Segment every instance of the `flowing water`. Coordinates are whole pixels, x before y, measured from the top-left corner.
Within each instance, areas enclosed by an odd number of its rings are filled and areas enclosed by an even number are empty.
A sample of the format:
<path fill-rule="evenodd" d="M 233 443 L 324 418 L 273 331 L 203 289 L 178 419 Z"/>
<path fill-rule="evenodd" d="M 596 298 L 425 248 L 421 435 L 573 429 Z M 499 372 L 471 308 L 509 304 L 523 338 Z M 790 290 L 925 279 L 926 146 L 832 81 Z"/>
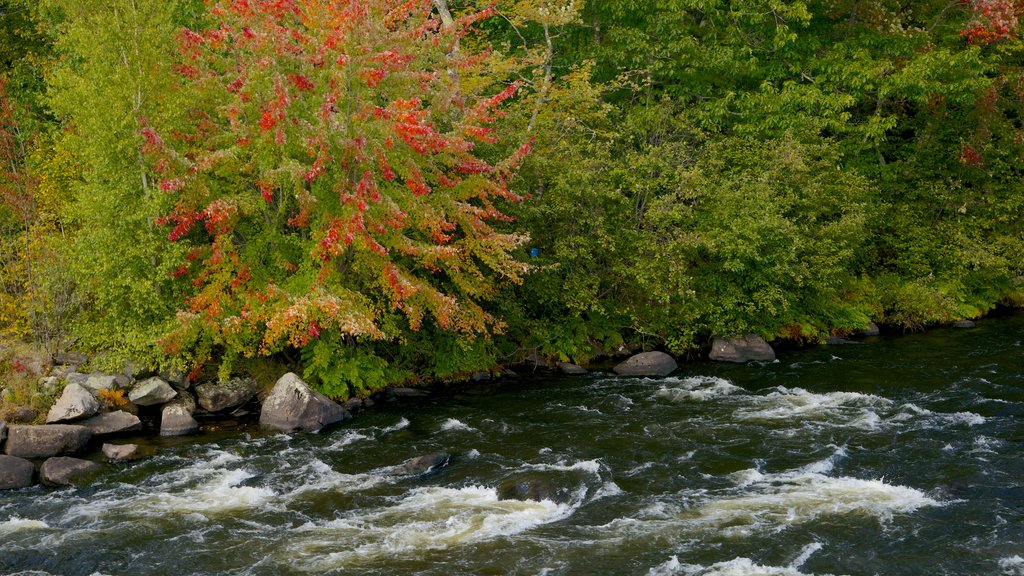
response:
<path fill-rule="evenodd" d="M 941 330 L 897 338 L 870 338 L 859 344 L 783 352 L 778 363 L 741 365 L 687 364 L 669 378 L 643 379 L 599 375 L 522 380 L 458 391 L 417 403 L 386 403 L 337 428 L 306 435 L 267 434 L 249 426 L 188 439 L 157 441 L 155 457 L 116 467 L 89 488 L 33 489 L 0 493 L 0 571 L 46 574 L 414 574 L 861 575 L 1024 574 L 1024 315 L 985 320 L 970 331 Z M 440 451 L 453 455 L 448 465 L 420 475 L 406 474 L 398 465 L 408 458 Z M 520 481 L 554 492 L 541 501 L 501 499 L 501 486 Z"/>

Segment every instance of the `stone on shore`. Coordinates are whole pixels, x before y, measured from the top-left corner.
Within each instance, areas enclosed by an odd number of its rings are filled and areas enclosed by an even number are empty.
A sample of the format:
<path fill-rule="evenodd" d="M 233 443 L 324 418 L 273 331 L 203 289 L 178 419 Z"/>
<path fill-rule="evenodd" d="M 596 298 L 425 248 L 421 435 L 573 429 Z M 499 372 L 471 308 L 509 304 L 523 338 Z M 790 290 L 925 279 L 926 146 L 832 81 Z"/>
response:
<path fill-rule="evenodd" d="M 881 333 L 879 328 L 876 323 L 870 322 L 860 333 L 860 335 L 866 337 L 877 336 Z"/>
<path fill-rule="evenodd" d="M 119 462 L 134 459 L 139 455 L 139 446 L 135 444 L 121 444 L 123 445 L 105 443 L 101 448 L 102 452 L 109 462 Z"/>
<path fill-rule="evenodd" d="M 973 320 L 960 320 L 953 323 L 952 326 L 953 328 L 962 329 L 968 329 L 975 328 L 976 324 Z"/>
<path fill-rule="evenodd" d="M 114 434 L 141 430 L 142 426 L 140 419 L 137 416 L 124 411 L 117 411 L 113 412 L 103 413 L 88 419 L 80 423 L 91 430 L 94 436 Z"/>
<path fill-rule="evenodd" d="M 10 426 L 7 440 L 4 446 L 4 451 L 7 455 L 25 458 L 43 458 L 65 454 L 73 454 L 79 452 L 85 447 L 92 435 L 91 431 L 87 427 L 76 425 L 55 424 L 38 426 L 26 425 L 20 425 Z"/>
<path fill-rule="evenodd" d="M 199 406 L 209 412 L 219 412 L 240 406 L 244 404 L 256 396 L 260 389 L 259 383 L 250 378 L 234 378 L 226 382 L 213 382 L 201 384 L 195 386 Z"/>
<path fill-rule="evenodd" d="M 37 411 L 31 408 L 23 406 L 20 406 L 13 411 L 8 417 L 8 424 L 14 424 L 21 423 L 25 424 L 33 422 L 39 415 Z"/>
<path fill-rule="evenodd" d="M 95 373 L 88 376 L 84 385 L 87 388 L 97 394 L 100 390 L 113 390 L 119 388 L 120 386 L 117 376 L 103 373 Z"/>
<path fill-rule="evenodd" d="M 139 406 L 152 406 L 164 404 L 170 401 L 177 395 L 177 391 L 166 381 L 160 377 L 154 376 L 138 382 L 130 391 L 127 398 L 133 403 Z"/>
<path fill-rule="evenodd" d="M 311 389 L 295 373 L 287 373 L 278 380 L 263 405 L 260 417 L 260 426 L 285 432 L 298 431 L 317 431 L 328 425 L 344 420 L 347 414 L 343 407 L 332 401 L 322 394 Z"/>
<path fill-rule="evenodd" d="M 93 477 L 103 471 L 103 466 L 91 461 L 68 457 L 53 457 L 46 460 L 40 468 L 40 479 L 43 484 L 55 486 L 66 486 L 84 484 L 88 483 Z"/>
<path fill-rule="evenodd" d="M 625 376 L 652 376 L 657 377 L 666 376 L 677 369 L 678 365 L 672 357 L 664 352 L 653 351 L 636 354 L 612 368 L 615 373 Z"/>
<path fill-rule="evenodd" d="M 752 333 L 740 338 L 729 338 L 715 337 L 713 343 L 709 359 L 716 361 L 743 363 L 750 361 L 772 361 L 776 359 L 775 353 L 771 346 L 760 337 Z"/>
<path fill-rule="evenodd" d="M 0 448 L 2 448 L 5 439 L 7 435 L 7 426 L 6 421 L 0 420 Z"/>
<path fill-rule="evenodd" d="M 557 366 L 561 373 L 568 375 L 582 375 L 589 374 L 587 370 L 573 363 L 565 362 L 561 362 L 557 364 Z"/>
<path fill-rule="evenodd" d="M 186 404 L 179 402 L 172 402 L 163 406 L 160 425 L 160 436 L 179 436 L 197 433 L 199 430 L 198 422 L 194 419 Z"/>
<path fill-rule="evenodd" d="M 47 423 L 65 422 L 88 417 L 95 415 L 99 410 L 100 406 L 99 402 L 87 388 L 77 384 L 69 384 L 64 390 L 60 398 L 50 409 L 46 418 Z"/>
<path fill-rule="evenodd" d="M 3 455 L 0 455 L 0 490 L 17 489 L 32 486 L 35 469 L 34 465 L 29 461 L 19 457 Z"/>

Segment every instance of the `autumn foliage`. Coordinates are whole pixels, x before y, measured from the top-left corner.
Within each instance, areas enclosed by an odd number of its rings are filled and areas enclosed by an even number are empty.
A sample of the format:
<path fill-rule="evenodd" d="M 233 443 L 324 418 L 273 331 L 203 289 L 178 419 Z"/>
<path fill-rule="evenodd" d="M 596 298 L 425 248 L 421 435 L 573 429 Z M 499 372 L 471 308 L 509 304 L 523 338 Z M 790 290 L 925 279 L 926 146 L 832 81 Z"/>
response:
<path fill-rule="evenodd" d="M 180 87 L 195 96 L 187 125 L 166 130 L 143 124 L 144 151 L 170 208 L 158 223 L 166 226 L 168 241 L 188 245 L 187 256 L 171 275 L 194 289 L 179 317 L 181 328 L 165 340 L 168 353 L 194 352 L 197 363 L 222 348 L 250 356 L 310 345 L 329 333 L 350 344 L 360 338 L 386 339 L 430 321 L 443 330 L 469 335 L 485 334 L 501 326 L 478 303 L 492 295 L 497 279 L 518 281 L 528 269 L 511 254 L 526 236 L 502 231 L 502 203 L 520 200 L 507 184 L 530 148 L 525 144 L 509 157 L 490 158 L 480 150 L 495 142 L 494 125 L 502 116 L 501 105 L 516 94 L 516 85 L 498 86 L 481 95 L 460 87 L 458 79 L 480 60 L 454 45 L 486 12 L 466 16 L 447 27 L 432 12 L 431 1 L 224 0 L 211 8 L 212 25 L 202 30 L 183 29 L 178 38 Z"/>

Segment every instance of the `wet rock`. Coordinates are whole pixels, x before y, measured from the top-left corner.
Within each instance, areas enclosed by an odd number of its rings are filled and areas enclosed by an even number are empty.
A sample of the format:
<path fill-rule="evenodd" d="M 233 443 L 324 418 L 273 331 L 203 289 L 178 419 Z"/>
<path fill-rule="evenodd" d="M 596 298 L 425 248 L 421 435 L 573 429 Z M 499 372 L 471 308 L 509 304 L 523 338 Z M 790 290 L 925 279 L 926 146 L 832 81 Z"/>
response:
<path fill-rule="evenodd" d="M 518 500 L 522 501 L 531 500 L 535 501 L 548 500 L 555 501 L 557 495 L 557 491 L 551 482 L 544 478 L 521 478 L 507 481 L 501 484 L 497 490 L 499 498 L 505 500 Z"/>
<path fill-rule="evenodd" d="M 880 329 L 875 323 L 870 322 L 867 327 L 860 332 L 860 335 L 865 337 L 878 336 L 880 333 Z"/>
<path fill-rule="evenodd" d="M 35 467 L 30 461 L 14 456 L 0 455 L 0 490 L 15 489 L 32 486 Z"/>
<path fill-rule="evenodd" d="M 195 389 L 199 405 L 205 410 L 211 412 L 218 412 L 239 406 L 247 402 L 256 396 L 260 388 L 259 384 L 255 380 L 248 378 L 235 378 L 224 383 L 214 382 L 197 385 Z"/>
<path fill-rule="evenodd" d="M 451 455 L 442 452 L 418 456 L 405 461 L 399 467 L 402 474 L 409 475 L 420 475 L 428 473 L 446 466 L 450 463 Z"/>
<path fill-rule="evenodd" d="M 151 406 L 164 404 L 172 400 L 178 393 L 169 383 L 160 377 L 154 376 L 141 381 L 135 384 L 130 391 L 128 395 L 128 399 L 135 404 L 141 406 Z"/>
<path fill-rule="evenodd" d="M 68 457 L 53 457 L 46 460 L 40 468 L 40 479 L 43 484 L 54 486 L 65 486 L 87 484 L 97 475 L 103 471 L 103 466 L 91 461 Z"/>
<path fill-rule="evenodd" d="M 710 355 L 710 360 L 727 362 L 744 363 L 750 361 L 773 361 L 776 357 L 774 351 L 769 344 L 760 337 L 753 334 L 749 334 L 741 338 L 729 338 L 715 337 L 713 343 Z"/>
<path fill-rule="evenodd" d="M 77 384 L 69 384 L 65 388 L 60 398 L 50 409 L 46 418 L 47 423 L 65 422 L 88 417 L 96 414 L 99 410 L 100 406 L 99 402 L 87 388 Z"/>
<path fill-rule="evenodd" d="M 128 432 L 141 430 L 142 426 L 140 420 L 137 416 L 124 411 L 118 411 L 114 412 L 103 413 L 88 419 L 81 422 L 82 425 L 90 429 L 94 436 L 104 435 Z"/>
<path fill-rule="evenodd" d="M 180 402 L 172 402 L 163 406 L 160 425 L 160 436 L 177 436 L 188 435 L 198 433 L 199 429 L 199 425 L 192 415 L 185 404 Z"/>
<path fill-rule="evenodd" d="M 121 387 L 117 375 L 114 375 L 102 373 L 95 373 L 88 376 L 84 386 L 95 393 L 97 393 L 101 390 L 113 390 Z"/>
<path fill-rule="evenodd" d="M 24 406 L 16 408 L 9 416 L 7 421 L 11 424 L 24 423 L 30 423 L 34 421 L 38 418 L 39 414 L 36 410 Z"/>
<path fill-rule="evenodd" d="M 493 378 L 490 372 L 481 371 L 473 373 L 470 377 L 471 382 L 480 382 L 489 381 Z"/>
<path fill-rule="evenodd" d="M 858 342 L 844 338 L 840 337 L 830 337 L 826 340 L 826 344 L 831 345 L 841 345 L 858 344 Z"/>
<path fill-rule="evenodd" d="M 953 323 L 952 326 L 953 328 L 962 329 L 968 329 L 976 327 L 976 322 L 969 320 L 960 320 Z"/>
<path fill-rule="evenodd" d="M 373 400 L 369 398 L 365 398 L 364 400 L 363 398 L 363 408 L 372 408 L 375 404 L 374 400 Z"/>
<path fill-rule="evenodd" d="M 4 451 L 7 455 L 25 458 L 42 458 L 64 454 L 73 454 L 79 452 L 85 447 L 92 435 L 91 431 L 87 427 L 76 425 L 54 424 L 41 426 L 21 425 L 14 425 L 9 427 L 7 440 L 4 446 Z"/>
<path fill-rule="evenodd" d="M 638 354 L 632 356 L 628 359 L 614 367 L 613 371 L 619 375 L 630 376 L 666 376 L 678 368 L 678 366 L 675 360 L 669 355 L 663 352 L 652 351 Z"/>
<path fill-rule="evenodd" d="M 115 444 L 105 443 L 101 448 L 103 455 L 111 462 L 118 462 L 130 460 L 139 456 L 139 446 L 135 444 Z"/>
<path fill-rule="evenodd" d="M 345 403 L 344 408 L 349 411 L 352 411 L 363 407 L 364 401 L 359 398 L 351 398 Z"/>
<path fill-rule="evenodd" d="M 2 447 L 7 435 L 7 426 L 6 421 L 0 420 L 0 449 Z"/>
<path fill-rule="evenodd" d="M 587 370 L 573 363 L 563 362 L 557 364 L 557 367 L 561 373 L 568 375 L 584 375 L 589 373 Z"/>
<path fill-rule="evenodd" d="M 263 405 L 260 417 L 260 426 L 286 432 L 297 431 L 316 431 L 330 424 L 344 420 L 347 414 L 344 408 L 318 392 L 311 389 L 294 373 L 287 373 L 278 380 Z"/>
<path fill-rule="evenodd" d="M 405 387 L 400 387 L 396 388 L 392 388 L 388 390 L 388 395 L 392 398 L 416 398 L 429 396 L 429 393 L 423 390 Z"/>

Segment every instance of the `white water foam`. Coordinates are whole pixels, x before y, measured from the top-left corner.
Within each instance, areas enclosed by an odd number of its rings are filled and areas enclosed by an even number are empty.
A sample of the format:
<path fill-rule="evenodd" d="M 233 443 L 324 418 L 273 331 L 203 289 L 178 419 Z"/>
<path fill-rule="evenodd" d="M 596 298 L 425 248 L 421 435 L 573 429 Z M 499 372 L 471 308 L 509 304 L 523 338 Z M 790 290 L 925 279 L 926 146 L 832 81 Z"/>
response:
<path fill-rule="evenodd" d="M 799 556 L 787 566 L 783 567 L 766 566 L 757 564 L 749 558 L 738 557 L 729 561 L 716 563 L 710 566 L 692 565 L 680 563 L 677 556 L 671 557 L 668 561 L 653 568 L 648 572 L 648 576 L 672 576 L 676 575 L 697 576 L 812 576 L 803 573 L 798 570 L 813 554 L 822 548 L 821 543 L 813 543 L 804 547 Z"/>
<path fill-rule="evenodd" d="M 702 402 L 743 391 L 743 389 L 722 378 L 705 376 L 697 376 L 679 379 L 666 379 L 667 382 L 678 386 L 664 387 L 655 392 L 655 398 L 675 402 Z"/>
<path fill-rule="evenodd" d="M 740 409 L 734 415 L 741 420 L 796 420 L 841 420 L 847 423 L 856 422 L 858 426 L 874 426 L 878 417 L 871 408 L 888 407 L 894 403 L 890 400 L 879 396 L 854 392 L 832 392 L 819 394 L 810 392 L 801 388 L 788 388 L 780 386 L 767 395 L 751 397 L 758 407 Z"/>
<path fill-rule="evenodd" d="M 10 534 L 22 531 L 46 529 L 51 528 L 48 524 L 39 520 L 26 519 L 15 516 L 11 516 L 6 522 L 0 522 L 0 534 Z"/>
<path fill-rule="evenodd" d="M 406 428 L 410 425 L 410 421 L 404 417 L 402 417 L 399 422 L 394 425 L 384 428 L 380 430 L 381 435 L 401 430 Z"/>
<path fill-rule="evenodd" d="M 997 562 L 1004 575 L 1013 576 L 1024 576 L 1024 559 L 1019 554 L 1011 557 L 1002 558 Z"/>
<path fill-rule="evenodd" d="M 449 418 L 443 422 L 440 427 L 440 431 L 462 431 L 477 432 L 476 428 L 472 427 L 457 419 Z"/>
<path fill-rule="evenodd" d="M 563 460 L 553 464 L 526 464 L 522 468 L 544 471 L 559 471 L 563 472 L 570 471 L 580 471 L 590 473 L 595 475 L 599 475 L 601 464 L 597 459 L 591 460 L 581 461 L 571 464 L 566 464 Z"/>

